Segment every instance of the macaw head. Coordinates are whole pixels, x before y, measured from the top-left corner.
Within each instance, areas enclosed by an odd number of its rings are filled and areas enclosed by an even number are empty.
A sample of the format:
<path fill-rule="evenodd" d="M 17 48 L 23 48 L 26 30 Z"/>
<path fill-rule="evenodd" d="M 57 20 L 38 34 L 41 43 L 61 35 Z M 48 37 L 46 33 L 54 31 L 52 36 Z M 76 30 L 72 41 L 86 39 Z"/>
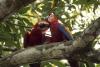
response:
<path fill-rule="evenodd" d="M 50 24 L 51 23 L 46 22 L 48 21 L 43 20 L 39 22 L 38 23 L 38 28 L 42 33 L 44 35 L 48 37 L 51 37 Z"/>
<path fill-rule="evenodd" d="M 54 13 L 50 13 L 47 19 L 49 23 L 50 21 L 50 23 L 58 21 L 58 19 Z"/>
<path fill-rule="evenodd" d="M 42 31 L 43 31 L 47 30 L 50 26 L 50 25 L 47 21 L 43 20 L 44 21 L 39 21 L 37 25 L 37 28 L 41 30 Z"/>

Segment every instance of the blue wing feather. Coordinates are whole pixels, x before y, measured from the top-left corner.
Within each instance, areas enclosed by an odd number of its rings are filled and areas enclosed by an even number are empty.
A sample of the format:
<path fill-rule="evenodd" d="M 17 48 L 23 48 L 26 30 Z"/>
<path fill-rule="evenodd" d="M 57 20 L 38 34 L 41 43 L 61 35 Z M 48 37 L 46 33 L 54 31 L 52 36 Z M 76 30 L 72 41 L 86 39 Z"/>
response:
<path fill-rule="evenodd" d="M 73 38 L 68 31 L 65 31 L 65 27 L 61 24 L 58 24 L 58 28 L 60 32 L 61 31 L 63 34 L 65 38 L 65 39 L 69 40 L 73 40 Z"/>

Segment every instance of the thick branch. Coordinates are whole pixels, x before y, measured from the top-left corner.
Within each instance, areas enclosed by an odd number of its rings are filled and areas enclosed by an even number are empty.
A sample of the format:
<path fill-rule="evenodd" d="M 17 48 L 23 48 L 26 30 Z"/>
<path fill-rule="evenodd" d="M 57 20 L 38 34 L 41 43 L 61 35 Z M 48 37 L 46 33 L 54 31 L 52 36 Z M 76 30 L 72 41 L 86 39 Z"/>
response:
<path fill-rule="evenodd" d="M 88 60 L 94 63 L 100 63 L 100 50 L 94 50 L 92 51 L 91 51 L 86 54 L 86 58 L 88 58 Z"/>
<path fill-rule="evenodd" d="M 97 36 L 100 35 L 100 17 L 94 21 L 90 24 L 88 28 L 86 28 L 81 36 L 81 38 L 86 42 L 84 43 L 88 44 L 92 43 Z"/>
<path fill-rule="evenodd" d="M 90 45 L 90 43 L 94 41 L 95 38 L 99 35 L 100 29 L 100 18 L 96 19 L 98 20 L 93 21 L 93 22 L 83 33 L 80 38 L 78 38 L 74 41 L 72 42 L 74 43 L 70 42 L 65 42 L 57 43 L 49 44 L 45 44 L 40 46 L 32 47 L 34 48 L 29 48 L 24 50 L 24 49 L 14 53 L 11 55 L 7 57 L 1 59 L 0 62 L 0 67 L 16 67 L 14 66 L 19 65 L 27 63 L 32 63 L 45 60 L 51 59 L 66 58 L 67 58 L 71 55 L 69 54 L 78 53 L 83 54 L 81 50 L 88 45 Z M 99 53 L 98 55 L 97 58 L 100 58 L 100 57 L 99 55 L 100 55 Z M 100 62 L 100 59 L 98 59 L 98 62 Z M 96 54 L 97 56 L 97 53 L 95 53 Z M 93 57 L 92 55 L 91 57 Z M 71 46 L 68 46 L 69 45 Z"/>
<path fill-rule="evenodd" d="M 0 61 L 0 66 L 3 67 L 14 67 L 14 66 L 26 63 L 36 62 L 44 60 L 46 60 L 54 58 L 61 58 L 65 57 L 63 56 L 65 52 L 65 45 L 62 43 L 55 43 L 53 44 L 48 44 L 50 45 L 44 44 L 46 45 L 37 46 L 34 48 L 29 48 L 24 50 L 24 49 L 20 51 L 16 52 L 13 54 L 5 58 L 2 58 Z"/>
<path fill-rule="evenodd" d="M 19 49 L 12 47 L 8 47 L 4 46 L 3 45 L 2 50 L 7 51 L 12 51 L 13 52 L 18 50 Z"/>
<path fill-rule="evenodd" d="M 18 10 L 24 6 L 28 5 L 30 3 L 36 1 L 34 0 L 0 0 L 0 22 L 2 20 L 14 12 Z"/>

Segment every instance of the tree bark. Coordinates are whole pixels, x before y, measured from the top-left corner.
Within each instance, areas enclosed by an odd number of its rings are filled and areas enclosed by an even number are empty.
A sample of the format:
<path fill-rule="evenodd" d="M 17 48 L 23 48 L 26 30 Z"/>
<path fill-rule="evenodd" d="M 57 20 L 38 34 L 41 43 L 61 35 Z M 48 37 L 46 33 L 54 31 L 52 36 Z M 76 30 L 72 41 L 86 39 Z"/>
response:
<path fill-rule="evenodd" d="M 3 20 L 16 11 L 17 11 L 21 8 L 29 4 L 30 3 L 36 1 L 34 0 L 0 0 L 0 21 L 2 21 Z"/>
<path fill-rule="evenodd" d="M 86 60 L 91 60 L 91 61 L 100 63 L 100 51 L 96 52 L 98 51 L 96 51 L 89 53 L 91 51 L 87 52 L 89 51 L 85 51 L 87 46 L 90 45 L 92 45 L 92 43 L 95 39 L 100 33 L 100 18 L 97 19 L 90 24 L 88 28 L 85 29 L 81 35 L 82 36 L 76 39 L 72 42 L 68 41 L 69 42 L 61 42 L 48 44 L 44 44 L 39 46 L 34 47 L 20 50 L 6 57 L 0 59 L 0 67 L 17 67 L 15 66 L 28 63 L 32 63 L 45 60 L 54 59 L 68 58 L 72 55 L 70 54 L 73 54 L 73 57 L 78 55 L 78 58 L 81 58 L 81 55 L 86 54 L 84 58 L 86 58 Z"/>

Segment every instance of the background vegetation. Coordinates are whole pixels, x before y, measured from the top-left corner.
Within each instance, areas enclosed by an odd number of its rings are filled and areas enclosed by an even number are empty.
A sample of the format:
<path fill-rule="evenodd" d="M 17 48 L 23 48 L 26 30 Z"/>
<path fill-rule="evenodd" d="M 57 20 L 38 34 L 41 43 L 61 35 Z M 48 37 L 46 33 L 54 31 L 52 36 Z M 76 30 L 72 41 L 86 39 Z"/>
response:
<path fill-rule="evenodd" d="M 42 18 L 42 19 L 46 17 L 47 17 L 50 12 L 55 12 L 55 13 L 59 19 L 63 22 L 65 26 L 70 27 L 68 28 L 72 31 L 72 35 L 73 34 L 75 38 L 79 37 L 79 34 L 94 20 L 99 17 L 100 17 L 100 5 L 99 7 L 100 1 L 98 0 L 37 0 L 37 1 L 31 4 L 30 4 L 19 11 L 10 17 L 5 21 L 0 24 L 0 56 L 2 57 L 8 55 L 14 51 L 19 49 L 22 48 L 23 48 L 23 39 L 25 31 L 30 30 L 32 26 Z M 98 37 L 93 44 L 93 48 L 97 49 L 98 46 L 100 46 L 100 37 Z M 82 67 L 95 67 L 99 67 L 100 65 L 98 64 L 87 63 L 89 64 L 86 66 L 87 65 L 82 65 Z M 57 64 L 55 65 L 60 64 L 57 66 L 61 67 L 60 66 L 64 67 L 62 63 L 58 64 L 60 63 L 56 61 L 55 62 L 51 61 L 54 63 Z M 54 65 L 50 64 L 50 66 L 48 63 L 48 67 L 52 66 L 54 67 Z"/>

